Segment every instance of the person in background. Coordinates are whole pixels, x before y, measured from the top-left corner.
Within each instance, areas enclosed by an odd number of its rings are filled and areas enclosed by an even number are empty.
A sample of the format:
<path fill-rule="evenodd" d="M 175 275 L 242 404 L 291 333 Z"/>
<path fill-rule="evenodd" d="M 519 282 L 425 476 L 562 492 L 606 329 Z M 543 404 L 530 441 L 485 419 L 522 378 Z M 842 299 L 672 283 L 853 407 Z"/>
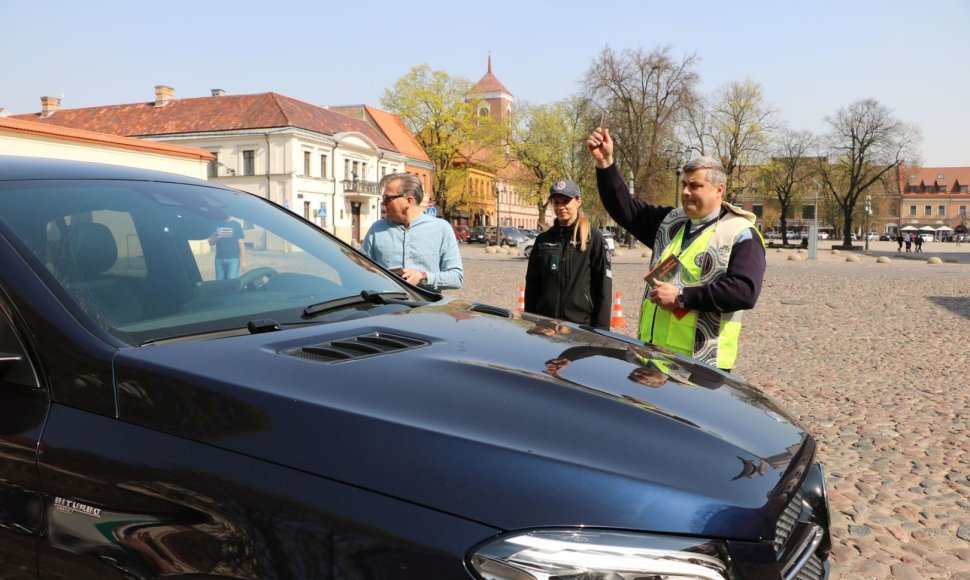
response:
<path fill-rule="evenodd" d="M 420 180 L 417 176 L 405 173 L 393 173 L 381 179 L 382 201 L 386 211 L 386 218 L 376 221 L 368 231 L 361 245 L 361 252 L 413 285 L 418 285 L 435 291 L 452 288 L 460 288 L 463 281 L 463 266 L 453 229 L 447 221 L 426 215 L 422 206 L 423 188 Z"/>
<path fill-rule="evenodd" d="M 246 270 L 246 255 L 243 230 L 240 224 L 226 216 L 209 237 L 208 241 L 210 246 L 215 248 L 215 263 L 216 279 L 221 280 L 238 278 L 241 272 Z"/>
<path fill-rule="evenodd" d="M 642 304 L 639 332 L 639 339 L 693 357 L 725 371 L 733 369 L 737 357 L 742 311 L 754 307 L 761 292 L 766 265 L 765 246 L 752 213 L 723 201 L 726 178 L 721 162 L 708 156 L 692 159 L 683 168 L 681 187 L 682 208 L 652 206 L 632 196 L 614 163 L 613 153 L 614 145 L 608 129 L 597 127 L 586 141 L 595 165 L 598 189 L 603 205 L 616 222 L 652 249 L 651 270 L 646 279 L 649 289 Z"/>
<path fill-rule="evenodd" d="M 574 181 L 560 180 L 550 188 L 550 202 L 556 217 L 553 226 L 537 236 L 527 266 L 524 303 L 524 311 L 567 321 L 606 329 L 610 328 L 612 281 L 609 252 L 602 234 L 582 215 L 580 191 Z"/>

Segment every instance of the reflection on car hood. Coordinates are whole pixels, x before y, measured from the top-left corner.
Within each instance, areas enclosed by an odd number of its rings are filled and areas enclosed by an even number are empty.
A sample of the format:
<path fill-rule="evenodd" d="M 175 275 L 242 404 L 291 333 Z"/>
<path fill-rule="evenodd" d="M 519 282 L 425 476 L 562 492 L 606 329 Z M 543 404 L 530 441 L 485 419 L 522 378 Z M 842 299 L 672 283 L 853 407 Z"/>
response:
<path fill-rule="evenodd" d="M 453 300 L 396 314 L 264 334 L 123 350 L 116 359 L 122 419 L 370 489 L 504 529 L 549 525 L 586 525 L 765 539 L 773 533 L 768 504 L 777 505 L 782 475 L 813 453 L 808 435 L 759 391 L 716 370 L 640 346 L 621 337 L 527 315 L 511 319 L 475 311 L 468 302 Z M 398 350 L 324 363 L 314 354 L 363 335 L 406 339 Z"/>

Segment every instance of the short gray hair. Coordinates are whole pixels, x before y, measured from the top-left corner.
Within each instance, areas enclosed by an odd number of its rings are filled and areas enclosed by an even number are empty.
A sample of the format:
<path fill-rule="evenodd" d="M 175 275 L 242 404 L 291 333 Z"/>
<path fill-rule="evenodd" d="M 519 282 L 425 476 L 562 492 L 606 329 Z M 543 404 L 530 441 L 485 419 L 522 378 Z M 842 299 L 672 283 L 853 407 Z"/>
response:
<path fill-rule="evenodd" d="M 684 174 L 699 170 L 707 170 L 706 178 L 714 185 L 722 184 L 726 185 L 726 173 L 720 161 L 712 157 L 706 156 L 703 156 L 689 160 L 682 169 Z"/>
<path fill-rule="evenodd" d="M 415 175 L 407 173 L 392 173 L 383 177 L 380 182 L 380 188 L 382 193 L 389 184 L 396 181 L 400 181 L 401 183 L 398 190 L 398 194 L 403 195 L 412 196 L 416 203 L 420 204 L 423 199 L 423 187 L 420 178 Z"/>

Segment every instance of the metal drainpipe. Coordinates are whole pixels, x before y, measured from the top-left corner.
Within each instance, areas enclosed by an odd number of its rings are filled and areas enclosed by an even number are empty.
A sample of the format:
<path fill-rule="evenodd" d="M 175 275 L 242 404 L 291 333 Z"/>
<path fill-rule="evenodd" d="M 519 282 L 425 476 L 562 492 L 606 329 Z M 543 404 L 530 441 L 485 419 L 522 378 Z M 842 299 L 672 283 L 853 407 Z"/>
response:
<path fill-rule="evenodd" d="M 331 152 L 331 166 L 332 164 L 331 178 L 333 182 L 333 187 L 331 203 L 331 215 L 332 231 L 333 235 L 336 235 L 336 227 L 335 223 L 336 213 L 335 199 L 336 193 L 336 175 L 335 171 L 336 165 L 335 151 L 339 145 L 339 140 L 335 140 L 333 148 Z"/>
<path fill-rule="evenodd" d="M 269 136 L 269 132 L 264 134 L 267 146 L 267 156 L 266 154 L 267 162 L 266 170 L 267 184 L 267 200 L 272 201 L 271 188 L 271 155 L 270 153 L 271 149 Z"/>

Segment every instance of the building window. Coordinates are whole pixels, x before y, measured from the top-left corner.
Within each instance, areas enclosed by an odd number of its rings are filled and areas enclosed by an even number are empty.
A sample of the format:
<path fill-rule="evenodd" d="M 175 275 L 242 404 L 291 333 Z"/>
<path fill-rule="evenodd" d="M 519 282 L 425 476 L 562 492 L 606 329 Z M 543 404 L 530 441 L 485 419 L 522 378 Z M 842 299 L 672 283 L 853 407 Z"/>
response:
<path fill-rule="evenodd" d="M 938 208 L 938 216 L 945 216 L 946 214 L 946 206 L 944 205 L 939 205 Z"/>
<path fill-rule="evenodd" d="M 762 218 L 763 216 L 763 205 L 761 204 L 753 204 L 752 207 L 752 213 L 758 218 Z"/>
<path fill-rule="evenodd" d="M 917 186 L 909 186 L 909 193 L 917 193 Z"/>
<path fill-rule="evenodd" d="M 924 216 L 932 216 L 932 206 L 930 205 L 925 205 L 924 208 Z"/>
<path fill-rule="evenodd" d="M 891 205 L 890 204 L 889 209 L 890 216 L 896 216 L 896 212 L 897 208 L 895 205 Z"/>
<path fill-rule="evenodd" d="M 255 175 L 255 150 L 243 150 L 244 171 L 244 175 Z"/>
<path fill-rule="evenodd" d="M 967 206 L 963 205 L 962 205 L 960 206 L 959 207 L 959 215 L 964 216 L 967 214 Z"/>
<path fill-rule="evenodd" d="M 909 215 L 915 217 L 917 213 L 916 206 L 914 205 L 910 205 L 909 208 Z"/>
<path fill-rule="evenodd" d="M 960 185 L 958 189 L 959 193 L 968 193 L 968 186 L 966 185 Z"/>
<path fill-rule="evenodd" d="M 218 177 L 218 168 L 219 162 L 218 153 L 212 151 L 213 158 L 208 164 L 207 169 L 207 173 L 208 177 Z"/>
<path fill-rule="evenodd" d="M 946 186 L 944 185 L 940 185 L 935 189 L 940 193 L 945 193 L 946 191 Z"/>
<path fill-rule="evenodd" d="M 311 174 L 310 168 L 311 158 L 311 152 L 307 151 L 303 151 L 303 176 L 310 176 Z"/>
<path fill-rule="evenodd" d="M 328 178 L 328 155 L 321 155 L 320 160 L 320 174 L 321 178 Z"/>
<path fill-rule="evenodd" d="M 360 178 L 363 179 L 361 180 L 366 179 L 367 173 L 367 164 L 365 161 L 361 166 L 361 173 Z"/>
<path fill-rule="evenodd" d="M 343 176 L 345 180 L 350 178 L 350 162 L 347 158 L 344 161 L 344 176 Z"/>

